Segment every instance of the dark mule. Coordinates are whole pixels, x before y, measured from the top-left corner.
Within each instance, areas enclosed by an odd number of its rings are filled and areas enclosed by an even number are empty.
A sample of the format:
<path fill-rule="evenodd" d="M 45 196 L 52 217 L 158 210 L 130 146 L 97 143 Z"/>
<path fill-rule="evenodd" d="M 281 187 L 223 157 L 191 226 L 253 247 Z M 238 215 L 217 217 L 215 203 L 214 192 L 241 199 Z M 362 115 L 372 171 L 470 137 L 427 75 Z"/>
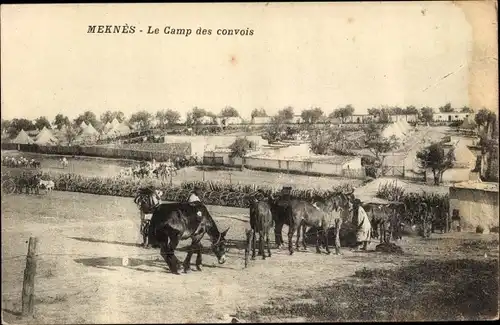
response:
<path fill-rule="evenodd" d="M 250 247 L 252 248 L 252 261 L 256 256 L 255 250 L 256 244 L 256 234 L 259 233 L 259 254 L 264 259 L 266 258 L 264 248 L 264 236 L 266 241 L 268 256 L 271 257 L 269 238 L 269 233 L 274 223 L 271 208 L 271 204 L 266 200 L 256 201 L 258 200 L 252 200 L 250 204 L 250 223 L 251 231 L 250 235 L 247 235 L 247 246 L 245 250 L 245 266 L 247 266 Z"/>
<path fill-rule="evenodd" d="M 316 251 L 320 254 L 320 240 L 323 239 L 323 243 L 327 253 L 330 253 L 328 243 L 328 230 L 333 225 L 335 228 L 335 246 L 336 254 L 340 254 L 340 240 L 339 236 L 342 223 L 344 219 L 349 219 L 350 213 L 352 209 L 352 203 L 353 197 L 352 192 L 347 194 L 339 193 L 330 199 L 323 202 L 318 202 L 316 206 L 308 202 L 300 200 L 283 198 L 274 202 L 273 208 L 276 212 L 276 225 L 275 230 L 276 242 L 279 247 L 283 244 L 282 232 L 282 228 L 285 223 L 289 228 L 288 235 L 289 249 L 290 255 L 294 253 L 292 240 L 293 234 L 297 232 L 297 237 L 296 246 L 298 249 L 300 237 L 299 229 L 302 225 L 303 233 L 303 245 L 306 249 L 305 240 L 305 231 L 307 227 L 315 227 L 317 231 L 317 235 Z M 318 236 L 320 232 L 323 236 Z"/>
<path fill-rule="evenodd" d="M 229 228 L 222 232 L 220 232 L 215 222 L 206 208 L 203 204 L 179 203 L 160 204 L 153 212 L 149 229 L 149 241 L 154 247 L 160 245 L 160 252 L 173 274 L 178 274 L 178 266 L 180 263 L 175 254 L 175 250 L 181 240 L 192 239 L 192 243 L 188 248 L 187 256 L 182 264 L 186 273 L 190 270 L 190 263 L 193 253 L 197 253 L 196 265 L 197 269 L 201 271 L 202 257 L 202 248 L 201 241 L 206 232 L 210 238 L 212 243 L 212 249 L 218 260 L 219 264 L 225 263 L 225 254 L 226 250 L 225 241 L 225 237 Z"/>
<path fill-rule="evenodd" d="M 380 243 L 389 243 L 393 239 L 401 239 L 401 236 L 403 224 L 402 220 L 403 216 L 406 211 L 405 205 L 402 203 L 393 202 L 388 204 L 370 203 L 363 204 L 362 206 L 368 217 L 372 226 L 372 238 L 380 238 Z"/>
<path fill-rule="evenodd" d="M 153 187 L 142 187 L 144 188 L 139 188 L 134 199 L 134 203 L 138 206 L 139 210 L 141 223 L 140 226 L 140 232 L 142 236 L 143 240 L 142 246 L 148 248 L 150 245 L 148 238 L 149 228 L 150 224 L 150 220 L 146 220 L 146 214 L 152 214 L 155 209 L 160 205 L 161 201 L 162 191 L 158 190 Z"/>

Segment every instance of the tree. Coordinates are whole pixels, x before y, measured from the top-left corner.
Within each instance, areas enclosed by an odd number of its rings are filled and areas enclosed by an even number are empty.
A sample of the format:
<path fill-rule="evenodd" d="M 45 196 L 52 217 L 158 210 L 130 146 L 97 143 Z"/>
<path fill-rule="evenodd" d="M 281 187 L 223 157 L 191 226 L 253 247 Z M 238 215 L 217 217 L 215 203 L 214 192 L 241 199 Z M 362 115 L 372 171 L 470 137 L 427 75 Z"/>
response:
<path fill-rule="evenodd" d="M 94 113 L 90 111 L 85 111 L 84 113 L 80 115 L 74 120 L 74 124 L 77 126 L 78 126 L 83 122 L 85 122 L 87 124 L 91 124 L 95 127 L 99 127 L 100 124 L 96 117 L 95 113 Z"/>
<path fill-rule="evenodd" d="M 294 115 L 294 109 L 291 107 L 289 106 L 284 108 L 279 111 L 278 112 L 276 116 L 282 121 L 284 122 L 293 119 Z"/>
<path fill-rule="evenodd" d="M 67 125 L 64 131 L 64 136 L 69 145 L 71 145 L 76 138 L 78 134 L 77 126 L 75 125 Z"/>
<path fill-rule="evenodd" d="M 165 113 L 165 118 L 168 124 L 169 125 L 173 125 L 177 123 L 180 119 L 180 115 L 178 112 L 171 109 L 167 109 Z"/>
<path fill-rule="evenodd" d="M 491 111 L 485 108 L 483 108 L 477 112 L 475 116 L 475 121 L 479 128 L 480 127 L 485 127 L 490 119 Z"/>
<path fill-rule="evenodd" d="M 441 143 L 435 143 L 420 151 L 416 153 L 416 157 L 425 170 L 426 169 L 431 168 L 434 176 L 434 184 L 439 185 L 442 181 L 442 176 L 445 171 L 453 167 L 455 160 L 455 154 L 452 148 L 446 155 L 444 148 Z"/>
<path fill-rule="evenodd" d="M 56 115 L 54 119 L 54 124 L 59 131 L 64 125 L 68 126 L 71 124 L 69 118 L 66 116 L 60 113 Z"/>
<path fill-rule="evenodd" d="M 266 138 L 267 138 L 269 142 L 273 142 L 281 140 L 281 136 L 283 132 L 285 132 L 286 128 L 285 121 L 277 115 L 277 116 L 272 117 L 270 123 L 266 126 L 265 130 Z"/>
<path fill-rule="evenodd" d="M 335 130 L 328 128 L 324 128 L 322 129 L 315 129 L 309 132 L 310 144 L 310 148 L 312 153 L 319 155 L 326 155 L 331 153 L 331 151 L 335 151 L 335 145 L 339 143 L 344 143 L 345 139 L 345 135 L 343 129 Z"/>
<path fill-rule="evenodd" d="M 124 113 L 120 111 L 112 111 L 108 110 L 100 116 L 100 121 L 104 124 L 110 123 L 116 118 L 120 123 L 124 121 L 125 117 Z"/>
<path fill-rule="evenodd" d="M 230 156 L 231 158 L 238 157 L 245 157 L 248 152 L 252 150 L 255 150 L 255 144 L 251 141 L 250 141 L 245 137 L 246 138 L 242 138 L 238 137 L 229 147 L 231 151 Z"/>
<path fill-rule="evenodd" d="M 266 117 L 268 116 L 266 112 L 263 108 L 259 108 L 261 109 L 254 109 L 251 114 L 251 118 L 253 119 L 255 117 Z"/>
<path fill-rule="evenodd" d="M 187 118 L 186 123 L 189 125 L 197 125 L 201 124 L 201 119 L 206 116 L 210 117 L 215 120 L 216 115 L 204 109 L 196 107 L 195 107 L 187 114 Z"/>
<path fill-rule="evenodd" d="M 448 103 L 443 106 L 439 107 L 439 111 L 443 113 L 447 113 L 454 112 L 454 110 L 451 105 L 451 103 Z"/>
<path fill-rule="evenodd" d="M 428 107 L 425 107 L 421 108 L 421 117 L 423 121 L 429 123 L 433 121 L 433 116 L 434 112 L 432 108 Z"/>
<path fill-rule="evenodd" d="M 239 115 L 238 111 L 234 108 L 230 106 L 226 106 L 226 107 L 222 109 L 219 115 L 221 117 L 239 117 Z"/>
<path fill-rule="evenodd" d="M 401 115 L 405 114 L 405 110 L 403 108 L 396 106 L 394 107 L 390 107 L 389 110 L 390 115 Z"/>
<path fill-rule="evenodd" d="M 461 108 L 460 107 L 460 112 L 463 113 L 473 113 L 473 111 L 470 107 L 466 106 L 465 106 Z"/>
<path fill-rule="evenodd" d="M 371 108 L 367 110 L 368 114 L 376 118 L 377 117 L 379 117 L 381 113 L 381 109 L 377 108 Z"/>
<path fill-rule="evenodd" d="M 312 124 L 316 123 L 320 120 L 323 115 L 323 112 L 321 108 L 317 107 L 315 107 L 315 108 L 303 110 L 301 114 L 301 118 L 306 122 L 304 123 Z"/>
<path fill-rule="evenodd" d="M 30 120 L 24 118 L 18 119 L 16 118 L 11 121 L 9 126 L 7 130 L 7 134 L 12 138 L 16 136 L 21 130 L 29 131 L 31 130 L 35 130 L 36 128 L 33 122 Z"/>
<path fill-rule="evenodd" d="M 40 130 L 41 130 L 45 127 L 49 129 L 51 129 L 51 125 L 48 119 L 44 116 L 39 116 L 35 121 L 35 127 Z"/>
<path fill-rule="evenodd" d="M 407 106 L 405 110 L 404 114 L 411 115 L 417 114 L 418 116 L 418 110 L 415 106 L 411 105 L 412 106 Z"/>
<path fill-rule="evenodd" d="M 152 117 L 153 119 L 152 114 L 144 110 L 142 110 L 131 115 L 129 122 L 133 124 L 137 124 L 139 128 L 143 130 L 148 129 L 151 127 Z"/>
<path fill-rule="evenodd" d="M 1 121 L 1 131 L 4 132 L 2 131 L 7 131 L 11 123 L 11 121 L 10 120 L 6 120 L 2 118 Z"/>
<path fill-rule="evenodd" d="M 369 151 L 374 155 L 376 163 L 375 167 L 377 168 L 377 176 L 380 174 L 383 164 L 385 157 L 383 154 L 390 152 L 394 150 L 399 146 L 399 142 L 395 136 L 388 138 L 382 136 L 381 131 L 374 123 L 370 123 L 368 127 L 364 129 L 364 141 Z"/>
<path fill-rule="evenodd" d="M 342 123 L 345 123 L 345 119 L 349 116 L 353 116 L 352 115 L 354 112 L 354 107 L 353 109 L 352 105 L 349 104 L 344 107 L 339 108 L 334 110 L 330 115 L 330 117 L 339 118 L 341 119 Z"/>

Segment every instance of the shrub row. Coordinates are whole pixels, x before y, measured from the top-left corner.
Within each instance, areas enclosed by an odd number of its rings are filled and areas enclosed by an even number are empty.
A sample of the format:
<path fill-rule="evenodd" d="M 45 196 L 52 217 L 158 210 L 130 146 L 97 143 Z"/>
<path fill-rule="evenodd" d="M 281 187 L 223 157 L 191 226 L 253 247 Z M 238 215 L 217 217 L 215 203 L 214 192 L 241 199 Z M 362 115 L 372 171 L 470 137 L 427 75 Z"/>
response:
<path fill-rule="evenodd" d="M 428 208 L 433 207 L 437 207 L 441 214 L 435 221 L 437 223 L 441 223 L 445 222 L 447 214 L 449 210 L 449 198 L 448 194 L 441 195 L 427 192 L 419 193 L 406 193 L 404 188 L 393 183 L 386 183 L 379 186 L 376 196 L 389 201 L 394 201 L 403 202 L 410 213 L 407 214 L 410 220 L 407 220 L 412 223 L 419 222 L 420 216 L 416 214 L 421 203 L 425 203 Z"/>

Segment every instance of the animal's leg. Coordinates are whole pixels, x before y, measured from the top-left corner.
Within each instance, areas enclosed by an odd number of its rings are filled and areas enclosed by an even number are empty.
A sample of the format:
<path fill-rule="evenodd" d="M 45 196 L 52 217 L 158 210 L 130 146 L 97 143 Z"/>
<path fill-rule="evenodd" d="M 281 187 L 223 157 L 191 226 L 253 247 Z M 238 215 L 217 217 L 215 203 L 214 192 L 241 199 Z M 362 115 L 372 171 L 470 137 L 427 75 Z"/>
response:
<path fill-rule="evenodd" d="M 303 229 L 303 225 L 301 223 L 297 229 L 297 233 L 296 244 L 295 246 L 297 251 L 299 251 L 300 234 L 302 229 Z M 304 231 L 303 234 L 304 236 Z"/>
<path fill-rule="evenodd" d="M 326 252 L 327 254 L 331 254 L 331 252 L 329 248 L 328 239 L 329 229 L 326 227 L 323 231 L 323 238 L 325 246 Z"/>
<path fill-rule="evenodd" d="M 248 258 L 250 253 L 253 234 L 253 230 L 251 229 L 250 229 L 246 231 L 246 237 L 245 256 L 245 268 L 247 267 L 248 263 Z"/>
<path fill-rule="evenodd" d="M 283 243 L 282 234 L 283 223 L 276 223 L 274 231 L 275 233 L 275 240 L 276 248 L 280 248 Z"/>
<path fill-rule="evenodd" d="M 178 268 L 179 264 L 180 264 L 178 259 L 175 255 L 175 250 L 179 242 L 179 239 L 176 233 L 174 236 L 170 237 L 170 242 L 167 247 L 166 255 L 170 262 L 169 266 L 172 265 L 170 269 L 173 274 L 178 274 Z"/>
<path fill-rule="evenodd" d="M 252 231 L 252 254 L 251 259 L 254 260 L 255 260 L 256 254 L 256 235 L 255 231 Z"/>
<path fill-rule="evenodd" d="M 188 273 L 191 269 L 190 267 L 192 255 L 193 255 L 194 245 L 196 244 L 192 243 L 191 244 L 191 245 L 187 247 L 188 251 L 186 257 L 183 263 L 183 265 L 184 273 Z"/>
<path fill-rule="evenodd" d="M 341 249 L 340 240 L 340 231 L 342 224 L 342 220 L 343 219 L 339 218 L 335 220 L 335 247 L 336 255 L 341 255 L 341 254 L 340 247 Z"/>
<path fill-rule="evenodd" d="M 381 222 L 378 224 L 380 245 L 381 244 L 383 243 L 384 231 L 383 226 L 383 222 Z"/>
<path fill-rule="evenodd" d="M 321 254 L 320 246 L 321 238 L 321 237 L 320 233 L 321 229 L 322 228 L 318 227 L 316 229 L 316 253 Z"/>
<path fill-rule="evenodd" d="M 288 246 L 290 255 L 292 255 L 294 253 L 293 244 L 293 236 L 294 232 L 298 232 L 300 224 L 293 224 L 293 222 L 290 222 L 290 224 L 288 234 Z"/>
<path fill-rule="evenodd" d="M 259 255 L 261 255 L 263 260 L 265 260 L 266 256 L 265 257 L 264 246 L 264 233 L 261 229 L 261 231 L 259 231 Z"/>
<path fill-rule="evenodd" d="M 198 242 L 197 247 L 197 253 L 196 264 L 196 268 L 198 271 L 202 271 L 202 247 L 203 249 L 201 242 Z"/>
<path fill-rule="evenodd" d="M 270 243 L 269 236 L 269 228 L 266 232 L 266 242 L 268 254 L 269 257 L 271 257 Z"/>
<path fill-rule="evenodd" d="M 305 251 L 306 250 L 307 252 L 306 237 L 307 225 L 304 224 L 302 227 L 302 245 Z"/>

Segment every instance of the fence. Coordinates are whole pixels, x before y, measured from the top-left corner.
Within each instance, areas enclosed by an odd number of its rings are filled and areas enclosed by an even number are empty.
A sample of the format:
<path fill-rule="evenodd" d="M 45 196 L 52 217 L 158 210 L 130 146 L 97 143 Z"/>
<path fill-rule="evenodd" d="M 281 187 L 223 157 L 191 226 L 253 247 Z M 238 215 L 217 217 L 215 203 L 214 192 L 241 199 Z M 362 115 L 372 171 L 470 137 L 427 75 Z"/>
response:
<path fill-rule="evenodd" d="M 191 143 L 173 143 L 163 144 L 164 148 L 161 152 L 157 150 L 144 150 L 117 148 L 98 146 L 46 146 L 22 144 L 2 143 L 1 146 L 2 150 L 18 150 L 24 152 L 28 152 L 44 154 L 81 156 L 86 156 L 110 158 L 116 158 L 138 160 L 149 160 L 154 159 L 158 161 L 166 161 L 177 156 L 183 157 L 191 154 Z"/>
<path fill-rule="evenodd" d="M 256 158 L 250 157 L 243 158 L 237 157 L 231 159 L 224 155 L 206 154 L 203 159 L 204 165 L 227 166 L 240 167 L 244 166 L 245 168 L 265 171 L 307 175 L 314 176 L 334 176 L 352 178 L 358 178 L 362 179 L 366 177 L 365 168 L 360 168 L 348 169 L 344 168 L 340 165 L 329 163 L 306 161 L 289 160 Z"/>

